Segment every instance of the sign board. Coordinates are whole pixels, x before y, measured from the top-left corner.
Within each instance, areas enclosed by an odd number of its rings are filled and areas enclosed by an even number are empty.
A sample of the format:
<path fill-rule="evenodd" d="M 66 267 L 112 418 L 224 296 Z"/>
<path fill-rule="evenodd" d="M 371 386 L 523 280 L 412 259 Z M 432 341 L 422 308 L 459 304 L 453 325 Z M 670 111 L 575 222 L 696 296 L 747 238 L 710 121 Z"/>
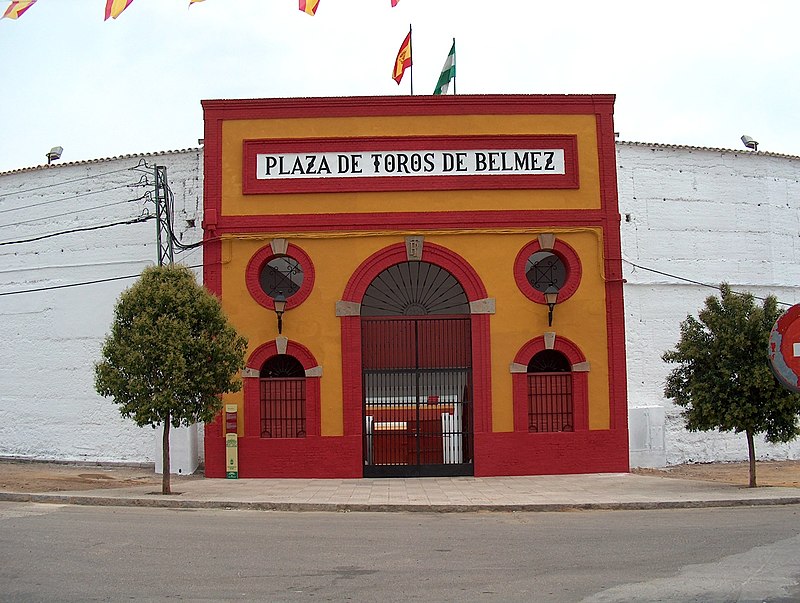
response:
<path fill-rule="evenodd" d="M 793 306 L 778 319 L 772 329 L 769 341 L 769 358 L 775 376 L 782 385 L 793 392 L 800 393 L 800 304 Z"/>
<path fill-rule="evenodd" d="M 243 193 L 250 194 L 361 191 L 494 189 L 530 188 L 549 189 L 578 188 L 576 137 L 564 135 L 523 136 L 397 137 L 331 139 L 245 140 L 243 151 Z"/>

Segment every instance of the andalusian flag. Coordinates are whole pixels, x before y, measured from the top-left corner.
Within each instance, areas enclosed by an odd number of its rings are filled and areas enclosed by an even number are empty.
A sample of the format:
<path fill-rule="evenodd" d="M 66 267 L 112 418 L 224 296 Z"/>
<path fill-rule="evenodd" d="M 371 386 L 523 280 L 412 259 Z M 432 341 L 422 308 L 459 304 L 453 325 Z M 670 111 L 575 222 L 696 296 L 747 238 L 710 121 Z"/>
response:
<path fill-rule="evenodd" d="M 454 94 L 455 91 L 456 61 L 455 40 L 454 38 L 450 51 L 443 67 L 433 95 L 442 95 L 447 93 L 451 80 L 454 84 Z"/>
<path fill-rule="evenodd" d="M 299 0 L 299 10 L 304 12 L 312 16 L 314 16 L 317 10 L 318 6 L 320 0 Z"/>
<path fill-rule="evenodd" d="M 104 20 L 108 20 L 108 18 L 112 18 L 116 19 L 134 0 L 106 0 L 105 16 Z"/>
<path fill-rule="evenodd" d="M 398 52 L 395 63 L 392 77 L 397 83 L 399 85 L 406 69 L 412 66 L 411 37 L 411 31 L 409 31 L 402 44 Z"/>
<path fill-rule="evenodd" d="M 1 18 L 17 19 L 37 1 L 35 0 L 13 0 Z"/>

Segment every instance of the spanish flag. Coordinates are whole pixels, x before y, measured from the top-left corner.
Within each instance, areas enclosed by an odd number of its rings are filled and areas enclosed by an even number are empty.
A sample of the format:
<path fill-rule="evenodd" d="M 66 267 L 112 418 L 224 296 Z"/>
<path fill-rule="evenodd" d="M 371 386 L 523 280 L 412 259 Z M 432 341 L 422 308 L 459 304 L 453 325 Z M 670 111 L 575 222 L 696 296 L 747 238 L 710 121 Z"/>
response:
<path fill-rule="evenodd" d="M 318 6 L 320 0 L 299 0 L 299 10 L 304 12 L 312 16 L 314 16 L 317 10 Z"/>
<path fill-rule="evenodd" d="M 104 20 L 108 20 L 110 18 L 116 19 L 134 0 L 106 0 L 105 16 Z"/>
<path fill-rule="evenodd" d="M 17 19 L 37 1 L 35 0 L 13 0 L 1 18 Z"/>
<path fill-rule="evenodd" d="M 398 52 L 395 63 L 392 77 L 397 83 L 399 85 L 406 69 L 412 66 L 411 37 L 411 31 L 409 31 L 402 44 Z"/>

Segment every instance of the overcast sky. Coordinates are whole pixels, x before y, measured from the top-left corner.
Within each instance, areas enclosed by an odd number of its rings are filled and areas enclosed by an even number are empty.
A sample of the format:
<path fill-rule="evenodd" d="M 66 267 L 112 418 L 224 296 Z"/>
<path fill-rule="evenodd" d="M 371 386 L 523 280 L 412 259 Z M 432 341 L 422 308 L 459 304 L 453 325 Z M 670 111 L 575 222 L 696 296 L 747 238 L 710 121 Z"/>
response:
<path fill-rule="evenodd" d="M 42 164 L 50 147 L 64 146 L 63 161 L 77 161 L 127 154 L 195 147 L 203 134 L 201 99 L 410 94 L 408 71 L 399 87 L 390 77 L 395 57 L 410 23 L 413 27 L 414 94 L 431 94 L 452 42 L 457 39 L 457 93 L 616 93 L 615 127 L 622 140 L 741 149 L 740 135 L 747 134 L 759 141 L 761 150 L 800 156 L 800 33 L 800 2 L 695 0 L 666 2 L 595 0 L 401 0 L 395 9 L 388 0 L 321 0 L 316 17 L 299 12 L 297 0 L 207 0 L 188 8 L 188 0 L 137 0 L 116 20 L 103 21 L 105 0 L 40 0 L 18 20 L 0 19 L 0 172 Z M 0 0 L 0 12 L 4 12 L 9 0 Z"/>

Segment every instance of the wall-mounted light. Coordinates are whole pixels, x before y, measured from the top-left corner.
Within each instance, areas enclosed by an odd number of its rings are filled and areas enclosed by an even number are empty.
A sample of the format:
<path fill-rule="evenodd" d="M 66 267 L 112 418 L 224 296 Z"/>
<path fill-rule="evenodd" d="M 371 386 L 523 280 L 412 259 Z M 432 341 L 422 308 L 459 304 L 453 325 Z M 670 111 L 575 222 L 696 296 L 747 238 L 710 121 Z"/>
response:
<path fill-rule="evenodd" d="M 285 311 L 286 305 L 286 298 L 282 291 L 278 291 L 273 298 L 274 310 L 276 314 L 277 318 L 277 322 L 278 334 L 282 334 L 282 317 Z"/>
<path fill-rule="evenodd" d="M 751 137 L 747 135 L 741 135 L 741 139 L 745 147 L 752 150 L 756 152 L 758 151 L 758 142 Z"/>
<path fill-rule="evenodd" d="M 545 302 L 548 306 L 548 326 L 552 326 L 553 311 L 557 301 L 559 290 L 554 284 L 550 284 L 543 293 L 545 300 Z"/>
<path fill-rule="evenodd" d="M 51 147 L 51 150 L 46 154 L 47 160 L 47 164 L 50 165 L 52 161 L 60 159 L 63 152 L 63 147 L 59 146 Z"/>

